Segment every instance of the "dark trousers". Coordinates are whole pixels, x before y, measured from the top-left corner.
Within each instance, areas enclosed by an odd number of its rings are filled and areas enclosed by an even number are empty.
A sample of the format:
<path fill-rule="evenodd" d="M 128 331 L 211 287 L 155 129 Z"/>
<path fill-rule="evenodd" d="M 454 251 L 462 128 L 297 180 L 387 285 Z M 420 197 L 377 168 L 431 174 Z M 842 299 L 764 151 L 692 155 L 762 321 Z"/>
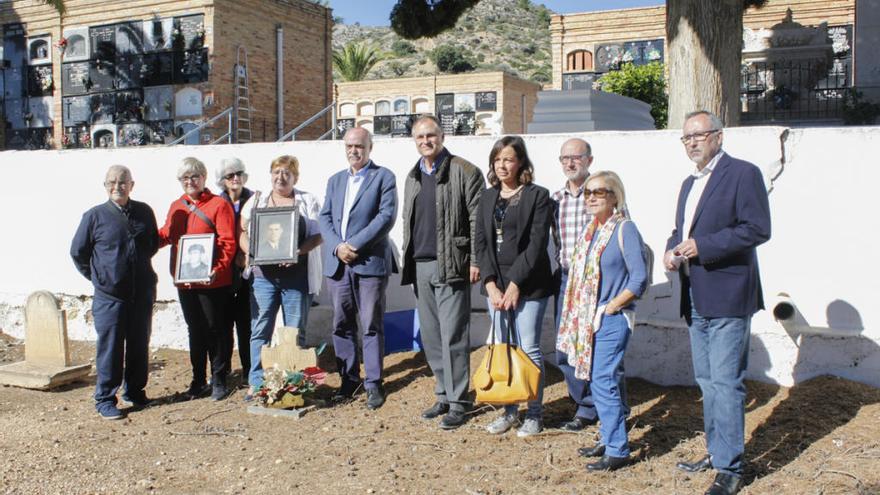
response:
<path fill-rule="evenodd" d="M 385 291 L 389 277 L 364 276 L 358 275 L 347 265 L 343 264 L 334 276 L 326 278 L 333 306 L 333 344 L 337 359 L 337 367 L 343 380 L 354 383 L 360 381 L 360 358 L 358 354 L 358 322 L 362 330 L 362 350 L 365 372 L 365 389 L 378 388 L 382 383 L 382 378 L 384 351 L 384 325 Z"/>
<path fill-rule="evenodd" d="M 228 374 L 231 351 L 230 345 L 232 329 L 232 322 L 230 316 L 230 287 L 208 289 L 179 289 L 178 293 L 183 315 L 188 327 L 190 358 L 192 367 L 193 383 L 198 384 L 206 384 L 206 367 L 210 358 L 212 382 L 225 385 Z"/>
<path fill-rule="evenodd" d="M 246 377 L 250 369 L 251 308 L 250 300 L 251 288 L 251 279 L 239 279 L 231 296 L 230 308 L 232 321 L 235 327 L 235 334 L 238 344 L 238 352 L 241 364 L 242 372 L 242 376 Z M 228 345 L 230 349 L 234 349 L 233 337 L 233 333 L 230 331 Z M 231 363 L 232 351 L 229 355 L 230 362 L 229 369 L 232 369 Z"/>
<path fill-rule="evenodd" d="M 115 404 L 117 391 L 124 379 L 126 394 L 136 398 L 143 396 L 148 377 L 148 356 L 153 304 L 155 300 L 155 285 L 139 289 L 134 296 L 126 301 L 118 301 L 96 292 L 93 299 L 92 310 L 97 337 L 96 351 L 96 363 L 97 377 L 94 398 L 97 403 L 109 402 Z"/>
<path fill-rule="evenodd" d="M 469 383 L 470 334 L 469 329 L 471 304 L 470 295 L 470 286 L 465 282 L 461 282 L 449 284 L 440 282 L 438 276 L 437 261 L 416 262 L 416 290 L 421 339 L 428 363 L 435 376 L 435 392 L 438 402 L 448 403 L 454 408 L 464 409 L 470 405 L 467 395 Z"/>

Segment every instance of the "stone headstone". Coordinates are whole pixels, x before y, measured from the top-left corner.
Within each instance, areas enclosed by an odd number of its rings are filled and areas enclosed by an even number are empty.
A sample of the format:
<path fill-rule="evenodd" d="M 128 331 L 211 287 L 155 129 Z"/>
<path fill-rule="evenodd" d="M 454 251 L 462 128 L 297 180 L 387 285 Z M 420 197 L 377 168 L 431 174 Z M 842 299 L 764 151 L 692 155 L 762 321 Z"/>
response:
<path fill-rule="evenodd" d="M 47 291 L 38 291 L 28 297 L 25 310 L 25 360 L 20 362 L 0 367 L 0 383 L 28 388 L 47 389 L 85 377 L 91 371 L 91 364 L 72 365 L 69 353 L 65 311 L 60 309 L 58 301 L 53 294 Z"/>
<path fill-rule="evenodd" d="M 64 37 L 67 41 L 67 45 L 63 53 L 63 62 L 85 61 L 89 59 L 91 53 L 90 46 L 90 40 L 88 27 L 73 27 L 64 29 Z"/>
<path fill-rule="evenodd" d="M 880 54 L 876 48 L 880 42 L 880 3 L 873 1 L 858 0 L 855 7 L 856 11 L 855 18 L 856 19 L 854 48 L 855 86 L 864 92 L 870 98 L 880 102 Z"/>
<path fill-rule="evenodd" d="M 314 349 L 306 349 L 299 347 L 306 337 L 300 334 L 300 329 L 292 327 L 278 327 L 273 334 L 271 345 L 262 347 L 261 354 L 261 360 L 264 370 L 277 366 L 285 370 L 301 370 L 305 368 L 317 366 L 326 371 L 336 368 L 332 351 L 324 348 L 319 356 Z"/>

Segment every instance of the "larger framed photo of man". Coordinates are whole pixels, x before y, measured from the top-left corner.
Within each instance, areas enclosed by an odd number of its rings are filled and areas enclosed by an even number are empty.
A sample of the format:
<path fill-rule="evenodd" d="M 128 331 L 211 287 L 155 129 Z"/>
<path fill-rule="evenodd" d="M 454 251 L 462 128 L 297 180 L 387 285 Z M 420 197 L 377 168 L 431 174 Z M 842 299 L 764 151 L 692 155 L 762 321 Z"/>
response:
<path fill-rule="evenodd" d="M 211 268 L 213 256 L 215 234 L 191 234 L 181 236 L 178 242 L 177 257 L 175 268 L 175 283 L 194 283 L 211 282 Z"/>
<path fill-rule="evenodd" d="M 298 239 L 298 230 L 299 221 L 296 206 L 278 208 L 256 208 L 251 221 L 250 244 L 250 251 L 253 255 L 252 265 L 260 265 L 290 263 L 297 263 Z"/>

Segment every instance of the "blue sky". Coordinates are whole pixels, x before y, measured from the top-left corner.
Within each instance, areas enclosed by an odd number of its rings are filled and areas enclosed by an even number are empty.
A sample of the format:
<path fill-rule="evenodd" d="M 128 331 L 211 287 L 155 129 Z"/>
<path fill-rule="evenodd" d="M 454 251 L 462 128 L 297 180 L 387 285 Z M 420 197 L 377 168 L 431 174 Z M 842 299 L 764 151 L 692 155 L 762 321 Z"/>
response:
<path fill-rule="evenodd" d="M 333 9 L 334 15 L 342 17 L 347 25 L 358 22 L 362 25 L 375 26 L 385 26 L 389 25 L 388 17 L 393 6 L 397 2 L 394 0 L 330 0 L 330 5 Z M 658 5 L 664 4 L 664 0 L 531 0 L 537 4 L 543 4 L 554 12 L 563 14 L 570 13 Z"/>

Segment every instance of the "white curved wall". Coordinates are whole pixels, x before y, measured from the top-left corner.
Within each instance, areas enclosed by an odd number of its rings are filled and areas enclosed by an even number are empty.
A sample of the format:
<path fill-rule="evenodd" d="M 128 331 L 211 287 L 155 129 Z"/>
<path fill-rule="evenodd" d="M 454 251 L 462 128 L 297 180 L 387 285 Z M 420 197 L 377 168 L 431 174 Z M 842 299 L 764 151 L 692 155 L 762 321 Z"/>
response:
<path fill-rule="evenodd" d="M 766 127 L 729 129 L 725 134 L 725 149 L 733 155 L 757 163 L 768 178 L 777 174 L 771 196 L 773 239 L 758 250 L 767 305 L 779 291 L 789 293 L 810 325 L 836 331 L 861 330 L 861 338 L 811 337 L 795 342 L 766 310 L 754 316 L 749 376 L 786 385 L 826 372 L 880 386 L 880 292 L 874 254 L 880 251 L 880 239 L 873 216 L 880 171 L 871 163 L 880 153 L 880 127 L 790 129 Z M 42 289 L 74 296 L 90 296 L 91 285 L 76 272 L 68 255 L 70 241 L 84 210 L 106 199 L 101 181 L 108 166 L 117 162 L 131 167 L 136 184 L 132 196 L 153 206 L 160 226 L 170 203 L 181 194 L 174 172 L 183 156 L 197 156 L 212 170 L 223 156 L 238 156 L 244 160 L 250 173 L 250 188 L 267 189 L 270 159 L 282 154 L 295 154 L 301 161 L 300 187 L 323 197 L 328 177 L 346 165 L 341 141 L 158 148 L 19 152 L 0 152 L 0 168 L 7 187 L 0 199 L 4 240 L 0 246 L 0 259 L 4 260 L 0 278 L 0 330 L 22 338 L 24 332 L 22 306 L 28 293 Z M 664 276 L 659 260 L 672 225 L 676 197 L 682 180 L 692 170 L 674 131 L 584 133 L 596 157 L 592 170 L 610 169 L 619 173 L 625 183 L 629 206 L 644 237 L 656 253 L 654 285 L 639 308 L 638 325 L 628 350 L 627 373 L 661 383 L 692 383 L 687 333 L 677 315 L 677 293 Z M 157 307 L 152 342 L 158 346 L 186 347 L 186 334 L 168 272 L 168 249 L 164 249 L 153 260 L 160 277 L 159 299 L 167 302 Z M 557 161 L 560 145 L 569 135 L 525 135 L 539 185 L 558 190 L 564 180 Z M 372 158 L 396 172 L 401 200 L 404 175 L 418 157 L 409 139 L 376 139 Z M 488 153 L 495 139 L 487 137 L 449 137 L 447 147 L 486 170 Z M 71 339 L 95 338 L 85 317 L 89 298 L 66 297 Z M 413 308 L 412 292 L 392 281 L 388 295 L 389 310 Z M 403 229 L 398 221 L 391 236 L 399 244 Z M 474 328 L 477 342 L 484 324 Z"/>

